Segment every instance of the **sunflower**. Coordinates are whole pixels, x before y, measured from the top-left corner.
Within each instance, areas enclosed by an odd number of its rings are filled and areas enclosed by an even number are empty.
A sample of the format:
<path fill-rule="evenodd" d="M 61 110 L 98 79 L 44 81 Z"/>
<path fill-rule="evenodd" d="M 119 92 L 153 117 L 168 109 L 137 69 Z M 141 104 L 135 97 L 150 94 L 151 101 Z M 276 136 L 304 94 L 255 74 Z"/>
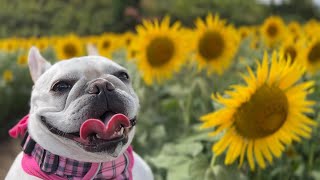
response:
<path fill-rule="evenodd" d="M 136 34 L 134 34 L 130 32 L 126 32 L 122 38 L 122 47 L 125 47 L 126 51 L 126 59 L 129 61 L 136 59 L 137 49 L 137 48 L 134 42 L 136 42 L 136 36 L 137 38 Z"/>
<path fill-rule="evenodd" d="M 19 42 L 15 39 L 17 38 L 12 38 L 8 39 L 7 38 L 4 42 L 3 40 L 3 44 L 2 47 L 4 51 L 8 52 L 12 52 L 18 49 L 19 48 L 18 44 L 19 46 Z"/>
<path fill-rule="evenodd" d="M 24 38 L 19 40 L 21 41 L 19 43 L 22 50 L 29 50 L 33 45 L 34 47 L 35 43 L 30 43 L 30 39 L 33 39 L 31 38 Z"/>
<path fill-rule="evenodd" d="M 83 44 L 88 45 L 86 44 L 90 44 L 94 46 L 95 47 L 99 46 L 98 45 L 99 40 L 99 36 L 98 36 L 90 35 L 92 36 L 88 36 L 81 38 Z"/>
<path fill-rule="evenodd" d="M 36 47 L 41 51 L 43 51 L 47 49 L 49 45 L 49 39 L 47 37 L 44 37 L 37 39 L 35 43 Z"/>
<path fill-rule="evenodd" d="M 12 81 L 13 81 L 14 75 L 13 77 L 13 72 L 10 70 L 5 70 L 2 75 L 2 80 L 3 78 L 4 82 L 8 83 Z"/>
<path fill-rule="evenodd" d="M 198 61 L 199 69 L 202 69 L 206 67 L 209 74 L 213 72 L 220 74 L 229 67 L 234 57 L 237 52 L 239 45 L 239 38 L 238 34 L 232 26 L 227 26 L 224 20 L 220 20 L 217 14 L 214 18 L 210 13 L 206 18 L 205 22 L 200 19 L 197 19 L 195 25 L 196 23 L 194 46 L 193 48 L 195 52 L 195 59 Z"/>
<path fill-rule="evenodd" d="M 113 52 L 118 48 L 120 43 L 116 41 L 118 40 L 114 34 L 106 33 L 102 35 L 101 35 L 98 40 L 97 45 L 98 50 L 99 54 L 106 57 L 111 58 Z"/>
<path fill-rule="evenodd" d="M 300 25 L 297 21 L 293 21 L 288 24 L 288 29 L 290 32 L 291 33 L 298 38 L 302 33 L 302 29 Z"/>
<path fill-rule="evenodd" d="M 257 71 L 256 76 L 248 66 L 248 71 L 249 75 L 242 75 L 247 85 L 234 85 L 232 90 L 226 92 L 226 98 L 219 95 L 213 96 L 213 99 L 224 106 L 223 108 L 203 116 L 200 118 L 204 122 L 201 128 L 218 127 L 210 135 L 216 135 L 222 131 L 226 132 L 223 136 L 212 148 L 215 155 L 221 155 L 228 147 L 225 160 L 225 164 L 232 164 L 236 159 L 240 158 L 239 166 L 241 166 L 246 155 L 251 170 L 255 170 L 255 159 L 260 168 L 266 168 L 266 160 L 271 164 L 274 157 L 279 158 L 285 149 L 285 145 L 289 145 L 294 141 L 301 142 L 301 137 L 305 138 L 309 138 L 312 130 L 311 128 L 316 125 L 316 122 L 307 117 L 304 113 L 313 113 L 311 106 L 316 103 L 306 99 L 308 94 L 312 91 L 310 89 L 314 85 L 313 81 L 298 83 L 298 81 L 304 73 L 304 68 L 297 63 L 285 60 L 283 56 L 279 56 L 275 53 L 272 54 L 270 67 L 269 67 L 267 54 L 265 54 L 261 64 L 257 61 Z"/>
<path fill-rule="evenodd" d="M 238 30 L 239 35 L 241 39 L 241 40 L 245 39 L 249 36 L 251 35 L 252 31 L 253 30 L 249 27 L 245 26 L 241 26 Z"/>
<path fill-rule="evenodd" d="M 307 37 L 310 39 L 314 38 L 315 36 L 318 37 L 319 37 L 320 25 L 320 23 L 316 20 L 312 19 L 308 21 L 303 27 L 303 29 Z"/>
<path fill-rule="evenodd" d="M 263 37 L 264 41 L 268 47 L 272 48 L 278 44 L 281 41 L 286 30 L 285 25 L 281 17 L 277 16 L 270 16 L 269 18 L 265 19 L 265 20 L 261 28 L 261 34 Z"/>
<path fill-rule="evenodd" d="M 56 43 L 55 48 L 57 57 L 59 60 L 63 60 L 84 55 L 84 48 L 82 42 L 79 37 L 78 37 L 74 35 L 67 35 L 69 36 L 59 38 Z"/>
<path fill-rule="evenodd" d="M 127 60 L 131 61 L 132 60 L 136 59 L 137 49 L 134 43 L 130 43 L 130 44 L 126 49 L 126 54 Z M 134 41 L 135 41 L 135 37 L 132 37 L 131 40 Z"/>
<path fill-rule="evenodd" d="M 133 35 L 135 34 L 129 31 L 128 31 L 126 32 L 122 35 L 120 37 L 122 42 L 121 46 L 127 48 L 131 45 L 133 41 L 132 41 L 135 35 Z"/>
<path fill-rule="evenodd" d="M 320 37 L 316 37 L 312 39 L 310 39 L 312 40 L 308 43 L 306 48 L 305 48 L 301 51 L 302 55 L 301 60 L 303 60 L 303 62 L 307 69 L 308 73 L 313 74 L 320 70 Z"/>
<path fill-rule="evenodd" d="M 305 48 L 304 47 L 304 40 L 300 38 L 301 39 L 296 39 L 296 37 L 292 34 L 290 34 L 281 44 L 280 48 L 280 52 L 285 53 L 283 54 L 285 59 L 289 59 L 290 56 L 291 62 L 293 62 L 297 60 L 301 63 L 301 61 L 297 59 L 301 58 L 300 57 L 301 49 Z"/>
<path fill-rule="evenodd" d="M 135 38 L 134 49 L 136 52 L 137 65 L 142 74 L 144 80 L 146 84 L 150 85 L 155 81 L 160 84 L 164 80 L 168 79 L 172 77 L 173 73 L 178 71 L 185 60 L 185 42 L 183 37 L 180 32 L 180 23 L 176 22 L 170 27 L 170 19 L 167 15 L 160 23 L 158 20 L 153 21 L 144 20 L 142 25 L 137 26 L 137 37 Z"/>
<path fill-rule="evenodd" d="M 18 65 L 23 66 L 27 64 L 28 63 L 28 59 L 27 54 L 21 54 L 18 58 L 17 63 Z"/>

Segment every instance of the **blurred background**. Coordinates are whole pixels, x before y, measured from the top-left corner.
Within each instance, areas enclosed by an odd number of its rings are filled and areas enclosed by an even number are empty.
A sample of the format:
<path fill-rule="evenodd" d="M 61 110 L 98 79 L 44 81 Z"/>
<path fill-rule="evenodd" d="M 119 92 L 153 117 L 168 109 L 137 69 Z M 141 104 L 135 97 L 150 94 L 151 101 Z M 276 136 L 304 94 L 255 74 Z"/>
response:
<path fill-rule="evenodd" d="M 134 148 L 152 167 L 156 179 L 170 180 L 189 179 L 320 179 L 320 136 L 317 130 L 313 131 L 311 139 L 300 144 L 295 144 L 286 148 L 284 155 L 264 170 L 250 171 L 246 163 L 241 169 L 235 165 L 227 166 L 223 165 L 223 158 L 216 158 L 213 164 L 211 146 L 220 137 L 207 137 L 207 131 L 199 131 L 200 117 L 220 107 L 209 98 L 213 92 L 222 92 L 232 84 L 243 82 L 237 72 L 245 72 L 245 66 L 255 64 L 252 60 L 262 58 L 263 52 L 281 49 L 282 44 L 275 47 L 263 44 L 259 29 L 269 17 L 274 16 L 280 17 L 288 29 L 290 24 L 296 24 L 297 28 L 305 33 L 305 37 L 319 36 L 320 0 L 225 0 L 221 1 L 207 0 L 98 0 L 93 1 L 77 0 L 0 0 L 0 154 L 0 179 L 3 179 L 15 157 L 20 150 L 19 140 L 12 140 L 8 135 L 8 130 L 21 118 L 28 113 L 30 94 L 32 87 L 32 82 L 26 65 L 28 48 L 35 44 L 47 59 L 53 63 L 59 60 L 86 54 L 86 44 L 94 44 L 98 49 L 100 54 L 108 57 L 128 68 L 133 77 L 133 83 L 141 102 L 141 108 L 137 133 L 133 144 Z M 213 15 L 218 15 L 236 30 L 239 44 L 231 58 L 235 62 L 218 75 L 205 72 L 203 68 L 199 71 L 193 62 L 184 61 L 180 69 L 168 78 L 159 81 L 146 78 L 146 67 L 139 66 L 139 56 L 135 57 L 135 42 L 139 42 L 135 28 L 145 20 L 162 19 L 169 15 L 171 24 L 179 20 L 185 31 L 179 35 L 187 37 L 187 42 L 193 43 L 190 31 L 197 29 L 195 22 L 197 18 L 204 20 L 210 12 Z M 79 53 L 69 53 L 61 54 L 60 50 L 66 43 L 72 43 Z M 319 74 L 310 78 L 317 81 L 315 93 L 310 97 L 318 102 L 320 92 L 317 91 Z M 319 122 L 316 103 L 316 113 L 310 116 Z M 309 31 L 304 28 L 311 26 L 315 29 Z"/>
<path fill-rule="evenodd" d="M 88 35 L 96 35 L 105 32 L 124 32 L 128 30 L 134 30 L 136 25 L 141 22 L 141 18 L 159 18 L 165 15 L 170 15 L 173 20 L 180 20 L 185 26 L 192 27 L 194 20 L 198 17 L 205 17 L 208 12 L 215 13 L 219 13 L 221 17 L 228 19 L 233 24 L 237 26 L 259 24 L 267 17 L 271 15 L 279 15 L 287 21 L 293 20 L 304 22 L 310 19 L 315 19 L 320 17 L 318 7 L 320 4 L 318 0 L 307 0 L 303 1 L 295 0 L 249 0 L 245 1 L 237 0 L 216 1 L 204 0 L 195 1 L 189 0 L 179 0 L 173 1 L 165 0 L 161 1 L 151 0 L 106 0 L 108 1 L 98 0 L 93 2 L 89 1 L 73 0 L 64 1 L 62 0 L 53 1 L 49 0 L 31 0 L 23 2 L 16 0 L 0 0 L 0 7 L 1 19 L 0 36 L 2 38 L 15 36 L 20 37 L 62 35 L 73 32 L 81 36 Z"/>

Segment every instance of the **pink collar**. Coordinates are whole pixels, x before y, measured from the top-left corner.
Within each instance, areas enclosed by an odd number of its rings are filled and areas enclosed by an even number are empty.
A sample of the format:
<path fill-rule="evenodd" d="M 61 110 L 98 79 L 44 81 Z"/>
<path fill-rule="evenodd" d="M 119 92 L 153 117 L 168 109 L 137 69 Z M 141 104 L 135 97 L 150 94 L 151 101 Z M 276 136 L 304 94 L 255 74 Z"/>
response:
<path fill-rule="evenodd" d="M 133 155 L 133 151 L 131 146 L 119 157 L 115 160 L 101 163 L 97 163 L 83 162 L 71 159 L 56 155 L 44 149 L 38 144 L 33 141 L 30 136 L 26 136 L 26 140 L 23 144 L 24 153 L 25 151 L 22 161 L 22 167 L 26 173 L 44 179 L 97 179 L 128 180 L 132 180 L 132 171 L 134 160 Z M 27 123 L 30 115 L 27 115 L 16 125 L 8 133 L 13 137 L 17 137 L 20 135 L 25 134 L 27 127 Z M 30 146 L 32 147 L 30 150 Z"/>

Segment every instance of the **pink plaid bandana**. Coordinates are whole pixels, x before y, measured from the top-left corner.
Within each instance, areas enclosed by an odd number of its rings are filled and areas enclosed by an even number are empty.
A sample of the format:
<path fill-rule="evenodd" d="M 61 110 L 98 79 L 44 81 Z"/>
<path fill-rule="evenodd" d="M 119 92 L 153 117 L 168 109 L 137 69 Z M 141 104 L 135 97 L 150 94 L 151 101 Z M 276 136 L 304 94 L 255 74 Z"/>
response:
<path fill-rule="evenodd" d="M 30 136 L 27 136 L 23 147 L 24 150 L 28 149 L 26 146 L 33 144 L 34 148 L 30 154 L 31 157 L 36 163 L 39 166 L 40 170 L 49 176 L 56 175 L 60 178 L 67 179 L 83 179 L 89 175 L 95 180 L 101 179 L 116 180 L 132 180 L 133 156 L 132 149 L 131 145 L 120 157 L 112 161 L 100 163 L 83 162 L 71 159 L 56 155 L 44 149 L 38 144 L 33 141 Z M 22 131 L 25 131 L 26 127 L 20 125 L 23 124 L 27 125 L 28 118 L 29 117 L 25 117 L 12 129 L 10 133 L 14 133 L 15 135 L 22 134 Z M 13 129 L 19 127 L 17 132 L 13 130 Z M 93 169 L 97 169 L 97 170 L 92 173 Z M 30 174 L 37 176 L 35 173 Z M 23 155 L 28 157 L 28 154 Z M 39 175 L 38 177 L 44 177 Z M 23 160 L 29 158 L 24 158 Z"/>

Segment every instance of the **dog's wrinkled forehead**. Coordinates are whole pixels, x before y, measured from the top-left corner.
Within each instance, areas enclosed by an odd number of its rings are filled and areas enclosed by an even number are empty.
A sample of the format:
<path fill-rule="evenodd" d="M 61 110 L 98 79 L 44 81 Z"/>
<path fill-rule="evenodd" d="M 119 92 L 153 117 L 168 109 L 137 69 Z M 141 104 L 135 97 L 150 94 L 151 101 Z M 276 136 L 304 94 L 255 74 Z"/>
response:
<path fill-rule="evenodd" d="M 41 81 L 45 81 L 49 80 L 45 77 L 51 77 L 50 80 L 52 81 L 56 81 L 56 80 L 65 78 L 78 80 L 77 79 L 85 77 L 86 79 L 90 80 L 101 77 L 102 75 L 107 74 L 112 74 L 121 71 L 125 71 L 126 73 L 126 69 L 111 60 L 108 59 L 100 56 L 85 56 L 87 57 L 73 58 L 69 60 L 59 62 L 55 64 L 43 75 L 46 76 L 41 78 L 40 78 L 38 83 L 36 84 L 42 84 Z"/>

